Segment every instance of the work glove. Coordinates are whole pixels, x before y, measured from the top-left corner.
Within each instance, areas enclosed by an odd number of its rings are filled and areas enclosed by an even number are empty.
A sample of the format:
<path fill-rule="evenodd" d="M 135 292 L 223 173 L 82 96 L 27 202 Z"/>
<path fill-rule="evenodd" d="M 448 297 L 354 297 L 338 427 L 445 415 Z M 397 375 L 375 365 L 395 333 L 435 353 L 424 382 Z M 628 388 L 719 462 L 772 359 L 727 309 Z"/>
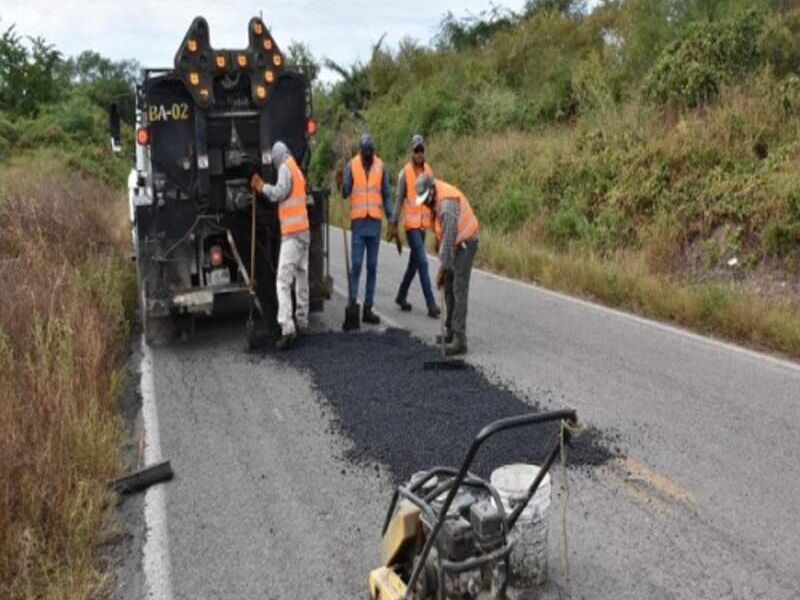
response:
<path fill-rule="evenodd" d="M 253 192 L 257 194 L 263 193 L 264 182 L 258 173 L 252 175 L 250 182 L 250 187 Z"/>
<path fill-rule="evenodd" d="M 387 241 L 398 240 L 399 238 L 399 234 L 398 227 L 397 223 L 390 222 L 388 226 L 387 237 Z"/>
<path fill-rule="evenodd" d="M 448 269 L 440 266 L 437 272 L 436 279 L 436 285 L 437 289 L 443 289 L 445 284 L 446 274 Z"/>

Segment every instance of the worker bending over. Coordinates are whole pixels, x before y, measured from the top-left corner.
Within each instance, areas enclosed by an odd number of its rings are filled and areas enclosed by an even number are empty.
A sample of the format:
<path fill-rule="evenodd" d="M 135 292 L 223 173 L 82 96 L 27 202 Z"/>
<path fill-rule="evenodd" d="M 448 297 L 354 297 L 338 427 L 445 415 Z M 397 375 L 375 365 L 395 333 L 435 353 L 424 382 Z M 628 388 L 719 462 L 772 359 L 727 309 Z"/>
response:
<path fill-rule="evenodd" d="M 440 180 L 436 180 L 429 174 L 423 173 L 416 179 L 416 189 L 418 196 L 416 202 L 418 206 L 428 206 L 433 212 L 435 233 L 439 250 L 440 265 L 436 280 L 437 288 L 444 289 L 446 308 L 446 317 L 445 330 L 446 336 L 445 355 L 450 356 L 467 353 L 466 325 L 469 285 L 474 258 L 478 248 L 479 236 L 479 223 L 468 200 L 463 193 L 454 186 Z"/>
<path fill-rule="evenodd" d="M 360 151 L 347 165 L 344 172 L 342 193 L 345 198 L 350 198 L 351 240 L 352 267 L 350 275 L 349 302 L 351 306 L 357 305 L 359 280 L 365 251 L 367 256 L 367 275 L 362 317 L 363 322 L 370 324 L 380 324 L 380 319 L 372 310 L 374 299 L 383 214 L 392 215 L 392 201 L 388 173 L 382 160 L 376 155 L 373 139 L 369 134 L 363 134 L 360 141 Z M 390 224 L 389 237 L 396 237 L 396 225 Z"/>
<path fill-rule="evenodd" d="M 281 242 L 276 283 L 278 300 L 278 322 L 281 328 L 281 337 L 276 345 L 280 349 L 286 349 L 296 337 L 298 332 L 304 333 L 308 328 L 309 298 L 308 267 L 310 239 L 310 229 L 307 205 L 309 201 L 306 179 L 286 145 L 279 141 L 274 144 L 272 150 L 272 161 L 278 173 L 276 185 L 266 184 L 257 173 L 252 176 L 250 184 L 254 193 L 265 195 L 270 202 L 277 203 L 281 230 Z M 295 285 L 296 306 L 294 311 L 296 322 L 293 318 L 292 284 Z"/>
<path fill-rule="evenodd" d="M 433 172 L 425 157 L 425 147 L 423 137 L 417 134 L 411 138 L 411 159 L 399 173 L 397 183 L 397 201 L 391 221 L 396 236 L 400 212 L 405 213 L 403 222 L 410 251 L 408 264 L 395 301 L 403 311 L 410 311 L 413 307 L 406 301 L 410 286 L 417 272 L 426 302 L 429 316 L 437 319 L 440 315 L 440 309 L 436 304 L 431 286 L 425 243 L 426 233 L 432 227 L 432 211 L 426 205 L 416 206 L 416 181 L 419 175 L 426 173 L 432 176 Z"/>

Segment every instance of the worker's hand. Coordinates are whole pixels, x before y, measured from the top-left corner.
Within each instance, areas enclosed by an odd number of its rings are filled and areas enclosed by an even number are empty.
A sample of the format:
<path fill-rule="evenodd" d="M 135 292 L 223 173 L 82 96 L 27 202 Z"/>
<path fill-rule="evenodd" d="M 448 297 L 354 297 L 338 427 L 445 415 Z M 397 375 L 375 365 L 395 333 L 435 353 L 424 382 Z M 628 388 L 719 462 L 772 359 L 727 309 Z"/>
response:
<path fill-rule="evenodd" d="M 257 194 L 261 194 L 263 190 L 264 182 L 258 173 L 252 175 L 250 182 L 250 187 L 253 192 Z"/>
<path fill-rule="evenodd" d="M 392 223 L 390 222 L 388 226 L 387 236 L 387 240 L 390 241 L 399 239 L 399 234 L 398 227 L 397 223 Z"/>
<path fill-rule="evenodd" d="M 437 289 L 443 289 L 445 284 L 446 274 L 446 269 L 440 266 L 437 272 L 436 279 L 436 285 Z"/>

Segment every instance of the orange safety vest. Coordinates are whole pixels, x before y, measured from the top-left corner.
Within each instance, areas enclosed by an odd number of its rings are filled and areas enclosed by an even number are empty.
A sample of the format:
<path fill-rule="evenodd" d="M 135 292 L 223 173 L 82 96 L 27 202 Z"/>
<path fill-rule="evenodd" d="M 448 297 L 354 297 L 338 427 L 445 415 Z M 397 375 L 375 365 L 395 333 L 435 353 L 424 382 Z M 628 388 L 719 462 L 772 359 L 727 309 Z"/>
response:
<path fill-rule="evenodd" d="M 350 220 L 361 219 L 368 217 L 379 220 L 383 219 L 383 208 L 382 187 L 384 172 L 384 164 L 376 155 L 373 159 L 373 163 L 368 176 L 366 173 L 362 163 L 360 155 L 356 155 L 350 163 L 353 180 L 353 185 L 350 197 Z"/>
<path fill-rule="evenodd" d="M 438 180 L 435 181 L 436 191 L 436 209 L 435 232 L 438 243 L 441 243 L 444 232 L 441 222 L 441 210 L 445 200 L 457 199 L 459 202 L 459 218 L 457 226 L 456 246 L 472 239 L 476 236 L 479 230 L 479 223 L 468 200 L 463 193 L 454 186 Z"/>
<path fill-rule="evenodd" d="M 307 184 L 304 176 L 293 157 L 289 157 L 286 162 L 292 176 L 292 187 L 287 199 L 279 203 L 278 214 L 281 226 L 281 236 L 286 236 L 304 232 L 310 230 L 307 208 Z"/>
<path fill-rule="evenodd" d="M 410 230 L 419 229 L 426 230 L 430 228 L 432 223 L 432 214 L 430 209 L 426 206 L 416 206 L 416 179 L 421 173 L 417 172 L 413 164 L 410 162 L 404 166 L 404 174 L 406 189 L 406 196 L 404 202 L 404 226 L 406 230 Z M 423 167 L 423 172 L 433 176 L 433 172 L 427 161 Z"/>

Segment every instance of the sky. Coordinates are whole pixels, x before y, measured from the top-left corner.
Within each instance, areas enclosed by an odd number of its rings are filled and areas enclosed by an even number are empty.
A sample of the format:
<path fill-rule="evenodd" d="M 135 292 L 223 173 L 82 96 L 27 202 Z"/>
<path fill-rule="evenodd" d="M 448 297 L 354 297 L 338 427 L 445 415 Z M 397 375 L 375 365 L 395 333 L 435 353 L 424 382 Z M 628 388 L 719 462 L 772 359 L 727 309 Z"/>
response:
<path fill-rule="evenodd" d="M 18 34 L 43 37 L 66 56 L 76 55 L 89 48 L 115 60 L 134 59 L 145 67 L 170 67 L 175 53 L 194 16 L 203 15 L 209 23 L 212 46 L 216 48 L 244 48 L 247 43 L 247 25 L 250 18 L 260 12 L 279 45 L 284 49 L 294 40 L 305 42 L 317 58 L 327 57 L 343 65 L 368 60 L 372 45 L 386 32 L 388 44 L 393 46 L 406 36 L 427 44 L 435 34 L 442 16 L 450 10 L 457 16 L 476 15 L 494 5 L 520 10 L 525 0 L 502 0 L 492 3 L 488 0 L 407 0 L 400 2 L 385 2 L 357 0 L 300 0 L 293 2 L 259 2 L 244 0 L 234 2 L 199 0 L 179 2 L 172 0 L 132 0 L 125 2 L 114 0 L 0 0 L 0 31 L 15 23 Z M 325 69 L 320 77 L 326 82 L 338 78 L 334 72 Z"/>

